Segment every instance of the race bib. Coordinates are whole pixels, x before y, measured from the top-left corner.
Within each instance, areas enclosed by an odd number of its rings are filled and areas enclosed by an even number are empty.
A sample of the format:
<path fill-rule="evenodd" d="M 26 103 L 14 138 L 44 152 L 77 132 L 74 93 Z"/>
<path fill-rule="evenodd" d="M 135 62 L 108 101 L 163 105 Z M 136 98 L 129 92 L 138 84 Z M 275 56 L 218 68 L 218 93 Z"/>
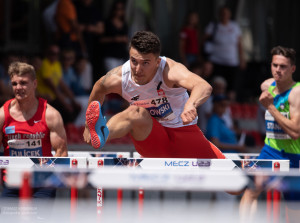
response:
<path fill-rule="evenodd" d="M 136 101 L 131 104 L 137 106 L 146 108 L 149 112 L 151 116 L 160 121 L 168 121 L 172 120 L 176 117 L 166 96 L 159 96 L 159 97 L 151 99 Z"/>
<path fill-rule="evenodd" d="M 9 151 L 10 156 L 42 156 L 42 140 L 40 139 L 13 139 L 8 141 Z"/>
<path fill-rule="evenodd" d="M 275 139 L 291 139 L 291 137 L 287 134 L 284 131 L 274 118 L 269 112 L 270 111 L 266 111 L 265 115 L 266 131 L 266 135 L 268 138 Z M 289 112 L 280 112 L 281 114 L 287 118 L 289 118 Z"/>

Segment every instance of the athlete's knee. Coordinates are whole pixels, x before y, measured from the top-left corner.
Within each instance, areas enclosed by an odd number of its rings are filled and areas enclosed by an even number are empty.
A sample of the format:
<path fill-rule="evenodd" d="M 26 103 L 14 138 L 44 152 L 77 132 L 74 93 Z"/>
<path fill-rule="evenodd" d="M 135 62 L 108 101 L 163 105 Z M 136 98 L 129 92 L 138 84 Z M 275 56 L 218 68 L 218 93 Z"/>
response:
<path fill-rule="evenodd" d="M 130 132 L 132 136 L 135 140 L 141 141 L 146 139 L 149 135 L 152 129 L 152 126 L 153 122 L 151 117 L 148 111 L 144 108 L 136 106 L 130 106 L 127 110 L 127 119 L 130 123 L 131 128 Z"/>
<path fill-rule="evenodd" d="M 129 119 L 134 120 L 144 120 L 146 118 L 151 118 L 151 117 L 149 113 L 145 108 L 136 106 L 129 106 L 126 110 L 127 115 Z"/>

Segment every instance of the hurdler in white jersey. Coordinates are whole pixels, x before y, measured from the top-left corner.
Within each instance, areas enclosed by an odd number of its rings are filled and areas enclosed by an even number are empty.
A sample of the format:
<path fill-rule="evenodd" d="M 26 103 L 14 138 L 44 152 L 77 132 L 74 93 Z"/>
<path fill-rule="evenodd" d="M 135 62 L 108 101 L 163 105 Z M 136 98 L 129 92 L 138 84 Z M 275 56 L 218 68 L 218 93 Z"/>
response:
<path fill-rule="evenodd" d="M 203 134 L 196 124 L 197 122 L 197 112 L 196 108 L 202 104 L 210 96 L 212 88 L 208 83 L 199 76 L 191 72 L 183 65 L 169 58 L 159 56 L 161 48 L 159 39 L 155 34 L 146 31 L 136 32 L 131 41 L 129 48 L 129 61 L 118 67 L 110 71 L 96 82 L 91 93 L 89 101 L 90 103 L 86 113 L 87 123 L 84 133 L 84 138 L 87 143 L 91 142 L 94 148 L 102 148 L 106 141 L 113 139 L 122 137 L 129 134 L 137 151 L 144 157 L 189 158 L 225 158 L 221 152 L 203 136 Z M 130 103 L 130 106 L 123 111 L 111 117 L 107 124 L 101 112 L 101 104 L 103 104 L 105 95 L 115 93 L 121 96 Z M 190 95 L 186 92 L 189 91 Z"/>

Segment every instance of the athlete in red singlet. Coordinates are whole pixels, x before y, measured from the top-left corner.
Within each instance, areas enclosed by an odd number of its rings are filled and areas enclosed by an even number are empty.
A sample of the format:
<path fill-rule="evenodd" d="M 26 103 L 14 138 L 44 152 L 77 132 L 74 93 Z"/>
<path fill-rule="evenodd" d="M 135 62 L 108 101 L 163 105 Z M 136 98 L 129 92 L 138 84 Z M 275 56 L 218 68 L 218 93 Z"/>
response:
<path fill-rule="evenodd" d="M 26 121 L 17 121 L 10 115 L 9 108 L 11 104 L 14 99 L 7 101 L 3 106 L 5 118 L 4 123 L 2 128 L 3 136 L 4 155 L 7 156 L 52 156 L 51 150 L 50 133 L 49 129 L 47 125 L 45 116 L 47 105 L 47 101 L 39 97 L 38 103 L 38 107 L 36 112 L 32 118 Z"/>
<path fill-rule="evenodd" d="M 46 100 L 36 97 L 35 92 L 37 85 L 36 75 L 33 67 L 29 64 L 18 62 L 14 62 L 9 67 L 8 71 L 11 81 L 13 90 L 15 97 L 4 104 L 0 109 L 0 142 L 3 143 L 5 156 L 35 156 L 39 157 L 44 156 L 52 156 L 51 151 L 51 147 L 55 152 L 55 156 L 60 157 L 68 155 L 67 151 L 66 136 L 62 118 L 58 111 L 48 104 Z M 34 192 L 34 197 L 53 197 L 55 190 L 45 190 L 43 188 Z M 18 197 L 18 191 L 14 189 L 11 189 L 4 187 L 3 196 L 7 196 Z"/>

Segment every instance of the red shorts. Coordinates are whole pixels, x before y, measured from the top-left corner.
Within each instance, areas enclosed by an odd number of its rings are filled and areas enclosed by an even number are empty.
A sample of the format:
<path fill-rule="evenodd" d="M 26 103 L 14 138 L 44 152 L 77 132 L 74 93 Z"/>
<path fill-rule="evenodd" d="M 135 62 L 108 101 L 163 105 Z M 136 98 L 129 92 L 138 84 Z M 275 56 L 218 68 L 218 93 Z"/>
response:
<path fill-rule="evenodd" d="M 142 141 L 138 141 L 131 137 L 137 152 L 144 157 L 151 158 L 199 158 L 204 159 L 206 158 L 211 159 L 216 158 L 221 159 L 225 159 L 225 157 L 219 149 L 214 145 L 206 139 L 202 132 L 197 125 L 186 126 L 178 128 L 173 128 L 163 127 L 156 119 L 152 118 L 153 122 L 152 130 L 150 134 L 146 139 Z"/>

